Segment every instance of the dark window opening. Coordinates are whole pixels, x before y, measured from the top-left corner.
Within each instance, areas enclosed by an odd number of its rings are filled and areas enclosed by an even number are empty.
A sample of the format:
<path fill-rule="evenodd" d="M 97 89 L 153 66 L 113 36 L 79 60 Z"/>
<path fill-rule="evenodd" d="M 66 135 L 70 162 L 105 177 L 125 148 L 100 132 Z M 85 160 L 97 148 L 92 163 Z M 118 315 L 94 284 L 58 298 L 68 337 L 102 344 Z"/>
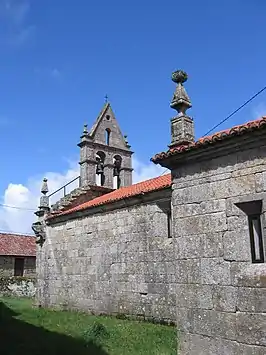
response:
<path fill-rule="evenodd" d="M 168 234 L 168 238 L 172 238 L 172 219 L 171 210 L 167 212 L 167 224 Z"/>
<path fill-rule="evenodd" d="M 24 258 L 15 258 L 14 269 L 14 276 L 23 276 L 24 272 Z"/>
<path fill-rule="evenodd" d="M 110 136 L 111 132 L 110 129 L 107 128 L 105 131 L 105 141 L 106 145 L 108 145 L 109 147 L 110 143 Z"/>
<path fill-rule="evenodd" d="M 246 214 L 248 218 L 249 232 L 250 237 L 251 257 L 252 263 L 264 263 L 265 260 L 262 229 L 261 220 L 262 204 L 262 200 L 256 200 L 252 201 L 239 203 L 236 203 L 236 206 L 240 209 Z"/>
<path fill-rule="evenodd" d="M 110 115 L 106 115 L 106 118 L 109 122 L 110 118 Z"/>
<path fill-rule="evenodd" d="M 262 231 L 260 215 L 251 215 L 249 216 L 248 217 L 249 225 L 249 229 L 250 239 L 251 249 L 252 263 L 263 263 L 264 261 L 264 251 L 263 242 Z"/>

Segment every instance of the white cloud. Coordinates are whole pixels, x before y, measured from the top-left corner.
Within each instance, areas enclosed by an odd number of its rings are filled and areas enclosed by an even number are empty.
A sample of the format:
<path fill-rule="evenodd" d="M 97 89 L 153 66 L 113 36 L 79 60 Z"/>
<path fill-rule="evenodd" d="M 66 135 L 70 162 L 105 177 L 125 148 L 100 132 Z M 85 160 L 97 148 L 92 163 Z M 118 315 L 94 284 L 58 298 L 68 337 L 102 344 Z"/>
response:
<path fill-rule="evenodd" d="M 79 167 L 77 163 L 69 162 L 69 167 L 67 171 L 62 173 L 52 172 L 47 172 L 41 177 L 30 177 L 26 185 L 10 183 L 3 193 L 3 197 L 1 203 L 8 206 L 16 206 L 21 209 L 12 208 L 4 206 L 0 207 L 0 231 L 8 231 L 18 233 L 32 233 L 31 228 L 31 224 L 36 218 L 33 211 L 29 211 L 29 209 L 36 210 L 38 206 L 40 194 L 40 190 L 42 183 L 42 178 L 45 177 L 48 179 L 49 194 L 55 191 L 78 176 L 79 176 Z M 133 162 L 134 173 L 133 171 L 133 182 L 135 183 L 164 174 L 166 170 L 152 163 L 145 164 L 134 157 Z M 63 196 L 63 190 L 55 194 L 50 200 L 53 205 L 59 198 Z M 66 192 L 68 193 L 77 187 L 78 181 L 75 181 L 67 187 Z"/>
<path fill-rule="evenodd" d="M 32 35 L 36 27 L 28 24 L 28 19 L 30 11 L 30 5 L 29 1 L 23 0 L 0 0 L 0 20 L 2 25 L 2 29 L 3 33 L 1 34 L 2 42 L 6 43 L 13 46 L 20 46 L 27 42 Z"/>
<path fill-rule="evenodd" d="M 166 169 L 158 165 L 156 165 L 150 162 L 148 163 L 144 163 L 137 159 L 138 158 L 133 158 L 133 162 L 132 160 L 134 170 L 133 173 L 133 183 L 135 183 L 149 179 L 160 175 L 164 173 Z"/>

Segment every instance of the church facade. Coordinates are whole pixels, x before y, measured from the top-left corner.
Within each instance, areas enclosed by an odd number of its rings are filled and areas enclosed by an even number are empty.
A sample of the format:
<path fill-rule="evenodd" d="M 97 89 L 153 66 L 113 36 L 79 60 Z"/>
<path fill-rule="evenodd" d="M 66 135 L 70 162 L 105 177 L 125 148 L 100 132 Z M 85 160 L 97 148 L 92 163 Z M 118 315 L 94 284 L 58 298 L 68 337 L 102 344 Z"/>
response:
<path fill-rule="evenodd" d="M 185 113 L 192 106 L 183 84 L 188 76 L 182 71 L 176 71 L 171 79 L 177 84 L 171 105 L 178 113 L 171 119 L 171 140 L 167 151 L 155 155 L 151 161 L 171 170 L 170 174 L 132 185 L 131 150 L 122 134 L 109 105 L 105 106 L 90 132 L 85 128 L 79 145 L 81 149 L 81 189 L 96 190 L 95 185 L 101 190 L 96 197 L 91 193 L 85 202 L 75 202 L 64 208 L 51 211 L 47 195 L 47 181 L 43 185 L 39 209 L 36 213 L 38 220 L 33 226 L 38 242 L 37 263 L 38 284 L 37 301 L 41 306 L 80 309 L 95 313 L 121 314 L 176 322 L 179 330 L 179 355 L 213 354 L 218 355 L 261 355 L 266 353 L 266 279 L 265 248 L 266 137 L 266 117 L 196 140 L 194 134 L 194 120 Z"/>

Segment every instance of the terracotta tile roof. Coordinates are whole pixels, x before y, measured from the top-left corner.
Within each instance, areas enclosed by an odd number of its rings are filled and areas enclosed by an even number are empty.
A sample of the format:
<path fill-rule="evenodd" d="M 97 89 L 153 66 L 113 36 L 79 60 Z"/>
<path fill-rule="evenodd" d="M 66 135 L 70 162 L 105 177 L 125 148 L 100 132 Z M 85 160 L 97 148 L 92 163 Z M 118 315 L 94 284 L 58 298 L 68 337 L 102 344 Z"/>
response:
<path fill-rule="evenodd" d="M 260 119 L 248 122 L 244 124 L 232 127 L 232 128 L 215 133 L 213 135 L 207 136 L 201 138 L 197 141 L 191 144 L 186 145 L 182 145 L 172 148 L 167 151 L 156 154 L 151 160 L 152 162 L 157 163 L 164 159 L 175 155 L 184 153 L 189 151 L 194 150 L 208 146 L 212 144 L 215 144 L 223 140 L 231 138 L 248 133 L 252 131 L 258 130 L 266 128 L 266 117 L 263 117 Z"/>
<path fill-rule="evenodd" d="M 167 175 L 162 175 L 158 177 L 141 182 L 126 187 L 122 187 L 109 193 L 103 195 L 94 199 L 62 212 L 56 212 L 52 213 L 47 219 L 51 219 L 54 217 L 72 213 L 73 212 L 84 210 L 89 208 L 103 205 L 112 203 L 123 199 L 132 197 L 160 190 L 171 186 L 171 174 L 165 174 Z"/>
<path fill-rule="evenodd" d="M 36 248 L 35 237 L 31 236 L 20 235 L 14 234 L 0 233 L 0 255 L 25 256 L 36 256 Z"/>

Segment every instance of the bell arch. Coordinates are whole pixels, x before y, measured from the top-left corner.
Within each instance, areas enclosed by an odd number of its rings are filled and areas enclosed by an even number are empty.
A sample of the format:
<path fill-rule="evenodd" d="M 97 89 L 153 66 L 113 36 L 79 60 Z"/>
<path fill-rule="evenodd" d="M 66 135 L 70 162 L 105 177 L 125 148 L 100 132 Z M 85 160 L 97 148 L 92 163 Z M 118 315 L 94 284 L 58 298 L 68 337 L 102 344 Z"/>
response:
<path fill-rule="evenodd" d="M 122 157 L 119 155 L 115 155 L 113 158 L 113 188 L 116 189 L 120 188 L 121 184 L 121 179 L 120 174 L 122 163 Z"/>
<path fill-rule="evenodd" d="M 95 158 L 96 160 L 96 172 L 95 170 L 96 178 L 96 185 L 101 186 L 103 186 L 105 181 L 104 166 L 106 156 L 104 152 L 100 151 L 98 151 Z"/>

